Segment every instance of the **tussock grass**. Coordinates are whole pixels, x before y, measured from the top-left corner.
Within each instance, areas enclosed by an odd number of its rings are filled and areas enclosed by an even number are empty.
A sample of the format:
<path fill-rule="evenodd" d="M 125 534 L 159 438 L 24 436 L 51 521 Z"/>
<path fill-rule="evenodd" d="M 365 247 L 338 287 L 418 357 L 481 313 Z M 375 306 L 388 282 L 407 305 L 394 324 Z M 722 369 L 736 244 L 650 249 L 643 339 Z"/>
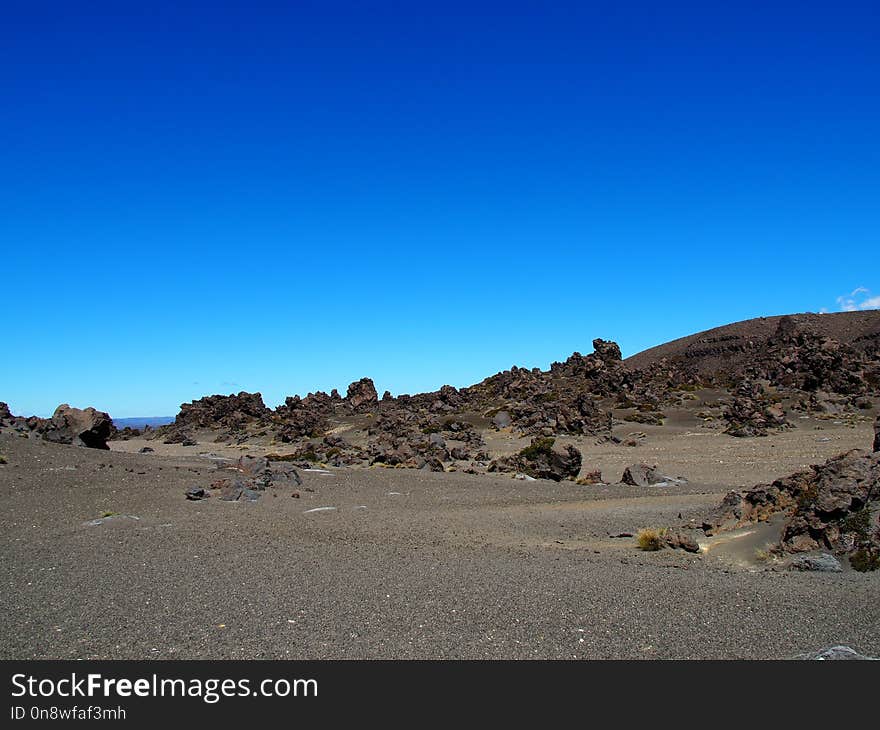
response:
<path fill-rule="evenodd" d="M 637 534 L 636 538 L 638 547 L 644 551 L 655 551 L 660 550 L 663 546 L 662 536 L 663 531 L 653 528 L 642 528 Z"/>

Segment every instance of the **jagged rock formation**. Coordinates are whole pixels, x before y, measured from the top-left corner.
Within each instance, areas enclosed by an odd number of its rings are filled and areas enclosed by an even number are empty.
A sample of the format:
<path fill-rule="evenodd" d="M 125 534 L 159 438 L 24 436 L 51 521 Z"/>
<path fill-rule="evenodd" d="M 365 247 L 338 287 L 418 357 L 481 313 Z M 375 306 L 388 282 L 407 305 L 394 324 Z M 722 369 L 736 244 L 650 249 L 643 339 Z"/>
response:
<path fill-rule="evenodd" d="M 349 385 L 346 396 L 346 400 L 349 406 L 356 412 L 360 412 L 371 409 L 376 407 L 378 403 L 378 395 L 373 381 L 369 378 L 364 378 Z"/>
<path fill-rule="evenodd" d="M 270 410 L 264 404 L 260 393 L 241 392 L 236 395 L 212 395 L 181 405 L 181 409 L 172 427 L 179 430 L 186 430 L 216 428 L 234 432 L 242 430 L 251 423 L 268 417 Z"/>

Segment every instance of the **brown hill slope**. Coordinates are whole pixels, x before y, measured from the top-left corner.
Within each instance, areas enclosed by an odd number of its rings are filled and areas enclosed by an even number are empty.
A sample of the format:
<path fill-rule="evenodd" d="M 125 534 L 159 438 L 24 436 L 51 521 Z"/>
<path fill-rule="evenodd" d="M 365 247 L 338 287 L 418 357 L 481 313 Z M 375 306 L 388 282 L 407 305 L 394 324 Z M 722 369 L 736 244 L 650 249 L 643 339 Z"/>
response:
<path fill-rule="evenodd" d="M 651 348 L 630 357 L 625 362 L 630 369 L 644 369 L 665 359 L 701 376 L 719 373 L 738 375 L 752 363 L 756 350 L 764 348 L 791 331 L 810 336 L 832 339 L 870 357 L 880 351 L 880 310 L 826 314 L 814 314 L 808 313 L 757 318 L 710 329 Z"/>

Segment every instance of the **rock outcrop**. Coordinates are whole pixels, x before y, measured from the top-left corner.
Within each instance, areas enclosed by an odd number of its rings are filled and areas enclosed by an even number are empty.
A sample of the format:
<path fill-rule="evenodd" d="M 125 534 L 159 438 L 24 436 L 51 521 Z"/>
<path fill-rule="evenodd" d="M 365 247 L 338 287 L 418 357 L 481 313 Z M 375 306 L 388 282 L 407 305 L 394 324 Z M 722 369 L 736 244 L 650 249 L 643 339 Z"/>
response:
<path fill-rule="evenodd" d="M 378 394 L 372 379 L 366 377 L 348 385 L 347 394 L 345 399 L 349 406 L 356 412 L 373 409 L 378 405 Z"/>
<path fill-rule="evenodd" d="M 730 492 L 716 510 L 702 525 L 706 534 L 714 534 L 760 521 L 766 521 L 780 513 L 786 514 L 779 543 L 775 548 L 779 553 L 805 553 L 823 551 L 849 556 L 851 564 L 859 570 L 872 570 L 880 567 L 880 525 L 877 520 L 880 509 L 880 452 L 870 453 L 857 449 L 768 484 L 760 484 L 745 492 Z"/>
<path fill-rule="evenodd" d="M 217 429 L 229 432 L 239 432 L 250 424 L 267 418 L 270 411 L 264 404 L 260 393 L 241 392 L 236 395 L 217 395 L 207 396 L 183 405 L 172 426 L 177 430 L 198 429 Z"/>
<path fill-rule="evenodd" d="M 38 424 L 36 430 L 41 434 L 43 439 L 51 442 L 81 446 L 99 449 L 109 449 L 107 442 L 113 435 L 116 430 L 111 418 L 107 413 L 99 411 L 91 407 L 84 409 L 73 408 L 67 404 L 61 404 L 55 411 L 51 419 L 45 420 Z"/>
<path fill-rule="evenodd" d="M 575 480 L 580 472 L 582 461 L 581 452 L 571 444 L 563 447 L 556 446 L 554 438 L 535 438 L 530 445 L 516 454 L 492 461 L 487 471 L 494 472 L 507 472 L 522 473 L 537 479 L 549 479 L 554 481 Z"/>

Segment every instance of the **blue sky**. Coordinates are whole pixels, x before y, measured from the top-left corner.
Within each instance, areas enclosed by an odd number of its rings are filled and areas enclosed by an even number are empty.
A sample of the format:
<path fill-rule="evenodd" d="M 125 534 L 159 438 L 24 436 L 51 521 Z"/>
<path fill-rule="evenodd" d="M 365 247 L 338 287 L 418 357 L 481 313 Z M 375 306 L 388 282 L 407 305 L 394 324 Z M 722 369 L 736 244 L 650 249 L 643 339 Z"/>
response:
<path fill-rule="evenodd" d="M 59 402 L 101 407 L 117 417 L 176 414 L 179 403 L 212 393 L 260 391 L 271 406 L 290 394 L 339 387 L 367 374 L 395 394 L 470 384 L 513 364 L 544 367 L 601 337 L 619 341 L 625 355 L 688 333 L 759 315 L 880 306 L 880 144 L 880 12 L 876 3 L 543 3 L 56 3 L 6 2 L 0 50 L 0 237 L 5 288 L 0 315 L 5 355 L 0 363 L 0 396 L 18 413 L 49 414 Z"/>

